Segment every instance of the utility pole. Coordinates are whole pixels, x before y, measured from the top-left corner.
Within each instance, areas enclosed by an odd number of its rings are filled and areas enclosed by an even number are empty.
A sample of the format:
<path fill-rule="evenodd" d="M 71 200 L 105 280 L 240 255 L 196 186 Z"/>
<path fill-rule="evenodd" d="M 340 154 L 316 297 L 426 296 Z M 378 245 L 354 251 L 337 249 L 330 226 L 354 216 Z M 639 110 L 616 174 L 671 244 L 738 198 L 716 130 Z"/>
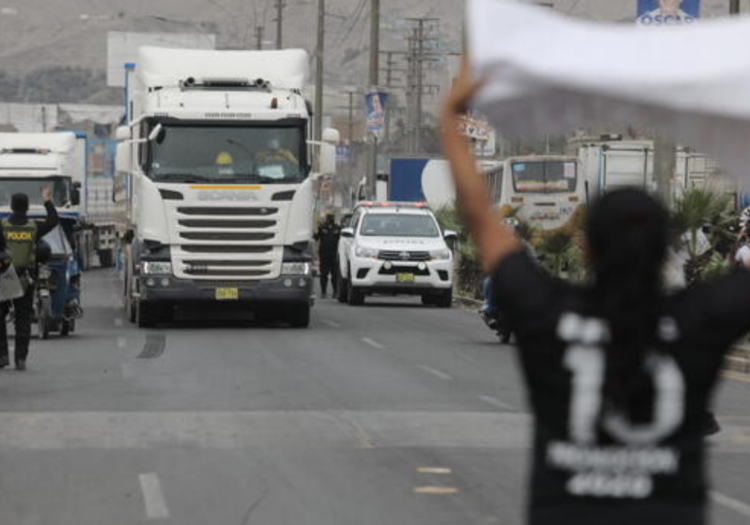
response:
<path fill-rule="evenodd" d="M 286 6 L 283 0 L 276 0 L 275 6 L 277 11 L 275 20 L 276 24 L 276 49 L 283 49 L 283 24 L 284 10 Z"/>
<path fill-rule="evenodd" d="M 439 19 L 431 18 L 414 18 L 409 20 L 415 25 L 412 29 L 412 36 L 408 38 L 409 47 L 408 59 L 407 103 L 408 111 L 409 133 L 411 137 L 409 141 L 409 151 L 414 154 L 419 153 L 421 149 L 421 135 L 423 127 L 423 101 L 426 87 L 431 90 L 437 86 L 426 85 L 424 81 L 425 70 L 424 65 L 428 62 L 435 61 L 437 56 L 442 53 L 427 52 L 425 44 L 429 41 L 433 41 L 437 39 L 429 35 L 435 31 L 427 25 L 437 23 Z"/>
<path fill-rule="evenodd" d="M 323 121 L 323 101 L 324 61 L 325 39 L 325 0 L 318 0 L 318 17 L 316 55 L 316 84 L 314 126 L 315 135 L 314 139 L 319 141 L 322 140 Z"/>
<path fill-rule="evenodd" d="M 256 26 L 256 49 L 258 50 L 262 50 L 263 48 L 263 42 L 264 38 L 265 28 L 264 26 Z"/>
<path fill-rule="evenodd" d="M 371 0 L 370 53 L 369 76 L 370 89 L 377 90 L 379 86 L 380 56 L 380 0 Z M 378 146 L 378 138 L 377 134 L 373 133 L 368 144 L 368 158 L 367 180 L 368 196 L 375 198 L 376 192 L 377 182 Z"/>
<path fill-rule="evenodd" d="M 730 15 L 739 15 L 740 13 L 740 0 L 730 0 Z"/>
<path fill-rule="evenodd" d="M 402 81 L 404 79 L 394 77 L 394 73 L 406 73 L 407 71 L 402 68 L 396 68 L 397 63 L 394 57 L 404 55 L 404 52 L 386 51 L 381 51 L 381 54 L 387 57 L 385 67 L 380 70 L 386 74 L 385 86 L 388 90 L 390 94 L 389 102 L 385 109 L 385 143 L 390 144 L 391 128 L 391 118 L 393 106 L 393 89 L 406 87 L 402 85 L 396 84 L 396 80 Z"/>

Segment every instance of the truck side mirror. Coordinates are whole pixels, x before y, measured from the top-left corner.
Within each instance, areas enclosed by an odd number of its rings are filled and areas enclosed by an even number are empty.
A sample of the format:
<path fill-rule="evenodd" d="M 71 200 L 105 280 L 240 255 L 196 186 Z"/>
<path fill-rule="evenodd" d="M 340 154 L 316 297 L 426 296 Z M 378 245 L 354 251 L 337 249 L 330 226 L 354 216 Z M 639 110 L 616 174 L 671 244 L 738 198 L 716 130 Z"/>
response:
<path fill-rule="evenodd" d="M 354 229 L 350 227 L 346 227 L 348 228 L 343 228 L 341 231 L 341 237 L 348 238 L 353 238 L 354 236 Z"/>
<path fill-rule="evenodd" d="M 448 241 L 455 241 L 458 239 L 458 235 L 455 231 L 449 230 L 445 230 L 444 233 L 444 239 Z"/>
<path fill-rule="evenodd" d="M 80 205 L 81 201 L 81 183 L 76 181 L 71 189 L 70 199 L 72 206 L 76 206 Z"/>
<path fill-rule="evenodd" d="M 132 136 L 131 134 L 131 130 L 129 126 L 119 126 L 116 130 L 115 137 L 118 142 L 122 142 L 131 140 Z"/>
<path fill-rule="evenodd" d="M 131 166 L 131 144 L 127 142 L 121 142 L 117 144 L 115 164 L 116 172 L 121 173 L 126 173 L 130 172 Z"/>
<path fill-rule="evenodd" d="M 332 128 L 327 128 L 323 132 L 319 155 L 319 170 L 321 174 L 331 175 L 336 173 L 337 163 L 336 147 L 340 141 L 340 136 L 338 131 Z"/>

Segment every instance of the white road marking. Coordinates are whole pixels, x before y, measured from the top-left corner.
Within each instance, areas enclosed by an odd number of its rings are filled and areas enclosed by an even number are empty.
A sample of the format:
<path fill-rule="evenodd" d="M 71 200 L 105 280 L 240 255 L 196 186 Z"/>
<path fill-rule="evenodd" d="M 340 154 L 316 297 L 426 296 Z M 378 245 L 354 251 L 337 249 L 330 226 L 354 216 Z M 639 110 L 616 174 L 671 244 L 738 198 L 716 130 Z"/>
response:
<path fill-rule="evenodd" d="M 127 346 L 127 339 L 124 337 L 117 337 L 116 341 L 117 341 L 118 350 L 119 349 L 125 349 Z"/>
<path fill-rule="evenodd" d="M 124 324 L 123 319 L 119 318 L 115 318 L 114 321 L 114 325 L 117 327 L 122 327 Z"/>
<path fill-rule="evenodd" d="M 744 503 L 740 501 L 736 500 L 716 491 L 712 491 L 710 494 L 713 501 L 716 503 L 734 511 L 746 517 L 750 517 L 750 505 Z"/>
<path fill-rule="evenodd" d="M 139 474 L 139 479 L 143 496 L 147 519 L 151 520 L 169 519 L 170 514 L 162 490 L 159 478 L 153 473 Z"/>
<path fill-rule="evenodd" d="M 453 487 L 427 486 L 423 487 L 418 487 L 414 488 L 414 493 L 418 494 L 429 495 L 451 495 L 456 494 L 459 492 L 457 488 Z"/>
<path fill-rule="evenodd" d="M 452 469 L 448 468 L 440 467 L 420 467 L 416 469 L 419 474 L 443 475 L 448 475 L 452 474 Z"/>
<path fill-rule="evenodd" d="M 340 328 L 341 326 L 342 325 L 334 321 L 328 320 L 324 320 L 324 323 L 328 325 L 333 328 Z"/>
<path fill-rule="evenodd" d="M 420 365 L 419 368 L 424 371 L 437 377 L 443 380 L 449 381 L 453 379 L 450 375 L 434 368 L 424 365 Z"/>
<path fill-rule="evenodd" d="M 512 406 L 504 402 L 497 398 L 492 396 L 480 395 L 479 399 L 495 407 L 500 409 L 512 411 L 516 409 Z"/>
<path fill-rule="evenodd" d="M 378 342 L 366 337 L 362 337 L 364 338 L 361 338 L 362 342 L 363 342 L 377 349 L 383 349 L 384 347 L 385 346 L 379 343 Z"/>
<path fill-rule="evenodd" d="M 124 379 L 131 379 L 134 377 L 134 373 L 131 365 L 129 364 L 123 364 L 122 363 L 121 368 L 122 375 Z"/>

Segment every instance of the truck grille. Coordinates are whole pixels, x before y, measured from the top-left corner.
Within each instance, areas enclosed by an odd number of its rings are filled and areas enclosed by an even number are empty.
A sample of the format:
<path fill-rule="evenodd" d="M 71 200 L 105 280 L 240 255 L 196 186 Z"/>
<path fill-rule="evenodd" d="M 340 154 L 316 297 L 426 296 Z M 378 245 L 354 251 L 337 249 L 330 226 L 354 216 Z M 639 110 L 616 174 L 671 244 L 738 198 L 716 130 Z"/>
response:
<path fill-rule="evenodd" d="M 174 236 L 173 260 L 177 277 L 207 280 L 240 281 L 279 278 L 283 253 L 283 239 L 279 221 L 280 207 L 216 207 L 176 206 L 174 210 L 177 218 Z"/>
<path fill-rule="evenodd" d="M 394 261 L 423 262 L 431 260 L 431 256 L 429 252 L 425 251 L 397 251 L 381 250 L 378 255 L 379 260 Z"/>

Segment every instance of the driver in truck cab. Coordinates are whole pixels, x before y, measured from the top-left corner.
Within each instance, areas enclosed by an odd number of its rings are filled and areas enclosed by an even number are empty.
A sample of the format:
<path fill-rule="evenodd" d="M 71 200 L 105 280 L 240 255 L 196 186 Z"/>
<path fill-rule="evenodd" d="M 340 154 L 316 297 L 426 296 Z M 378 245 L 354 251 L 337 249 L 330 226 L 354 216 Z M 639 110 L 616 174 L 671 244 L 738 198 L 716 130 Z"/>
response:
<path fill-rule="evenodd" d="M 276 131 L 271 133 L 265 147 L 257 153 L 256 160 L 261 163 L 270 164 L 277 162 L 287 162 L 295 164 L 299 164 L 299 160 L 295 154 L 289 150 L 283 147 L 281 134 Z"/>
<path fill-rule="evenodd" d="M 17 370 L 21 371 L 25 370 L 29 347 L 33 307 L 34 287 L 36 275 L 36 251 L 39 240 L 56 227 L 59 222 L 58 214 L 52 200 L 52 190 L 48 187 L 43 187 L 42 192 L 47 218 L 43 221 L 36 221 L 28 219 L 29 197 L 23 193 L 14 194 L 11 199 L 11 216 L 0 223 L 2 227 L 0 231 L 0 251 L 6 251 L 19 277 L 25 295 L 11 301 L 15 314 L 15 365 Z M 0 369 L 10 365 L 5 318 L 10 310 L 11 300 L 0 304 Z"/>

